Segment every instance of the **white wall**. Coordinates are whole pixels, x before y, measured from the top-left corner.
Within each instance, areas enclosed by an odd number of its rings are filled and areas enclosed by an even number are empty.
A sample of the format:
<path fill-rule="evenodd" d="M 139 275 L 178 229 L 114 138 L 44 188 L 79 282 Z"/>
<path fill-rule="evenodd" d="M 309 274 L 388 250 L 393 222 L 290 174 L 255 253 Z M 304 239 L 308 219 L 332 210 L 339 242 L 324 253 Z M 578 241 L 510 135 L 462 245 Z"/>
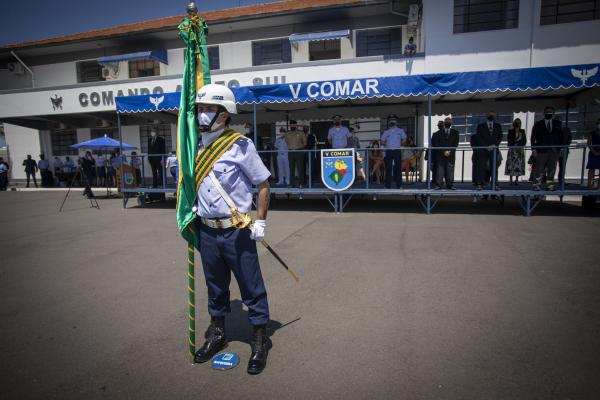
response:
<path fill-rule="evenodd" d="M 10 173 L 11 179 L 24 179 L 26 178 L 22 164 L 28 154 L 37 161 L 41 151 L 39 131 L 32 129 L 4 123 L 5 137 L 9 155 Z"/>
<path fill-rule="evenodd" d="M 35 83 L 36 87 L 58 86 L 76 84 L 77 82 L 77 77 L 76 62 L 67 62 L 65 63 L 60 63 L 44 65 L 40 65 L 32 67 L 35 75 Z"/>
<path fill-rule="evenodd" d="M 172 75 L 183 74 L 184 64 L 184 48 L 178 48 L 176 49 L 168 49 L 167 51 L 169 64 L 165 65 L 161 63 L 161 65 L 164 65 L 165 75 Z"/>
<path fill-rule="evenodd" d="M 600 20 L 541 26 L 540 21 L 541 0 L 520 1 L 518 28 L 453 34 L 453 2 L 445 0 L 423 0 L 423 22 L 426 58 L 426 73 L 437 73 L 533 67 L 593 63 L 600 62 Z"/>
<path fill-rule="evenodd" d="M 226 43 L 220 45 L 221 68 L 231 69 L 236 68 L 244 68 L 252 66 L 252 47 L 250 41 Z"/>

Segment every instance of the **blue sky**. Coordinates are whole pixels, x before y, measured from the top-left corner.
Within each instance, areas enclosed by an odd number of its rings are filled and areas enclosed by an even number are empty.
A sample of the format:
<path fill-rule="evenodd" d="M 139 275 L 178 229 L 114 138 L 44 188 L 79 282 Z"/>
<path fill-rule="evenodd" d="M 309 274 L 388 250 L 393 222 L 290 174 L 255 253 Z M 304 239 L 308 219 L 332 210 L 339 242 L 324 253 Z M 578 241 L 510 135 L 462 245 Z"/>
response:
<path fill-rule="evenodd" d="M 128 23 L 144 21 L 151 19 L 184 14 L 188 0 L 102 0 L 96 1 L 74 0 L 28 0 L 20 1 L 3 1 L 0 10 L 0 45 L 9 44 L 25 41 L 33 40 L 115 26 Z M 215 10 L 260 3 L 269 3 L 277 0 L 201 0 L 195 2 L 200 10 Z"/>

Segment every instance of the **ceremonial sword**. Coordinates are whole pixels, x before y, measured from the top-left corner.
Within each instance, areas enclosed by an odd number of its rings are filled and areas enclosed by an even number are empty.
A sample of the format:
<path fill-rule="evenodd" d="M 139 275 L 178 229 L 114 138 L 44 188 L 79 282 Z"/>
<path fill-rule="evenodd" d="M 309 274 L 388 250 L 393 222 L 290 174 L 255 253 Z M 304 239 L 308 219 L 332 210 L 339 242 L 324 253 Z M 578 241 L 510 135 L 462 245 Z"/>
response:
<path fill-rule="evenodd" d="M 281 263 L 281 264 L 290 274 L 296 281 L 297 282 L 299 282 L 299 278 L 297 276 L 292 270 L 281 258 L 275 251 L 266 241 L 263 240 L 259 242 Z"/>

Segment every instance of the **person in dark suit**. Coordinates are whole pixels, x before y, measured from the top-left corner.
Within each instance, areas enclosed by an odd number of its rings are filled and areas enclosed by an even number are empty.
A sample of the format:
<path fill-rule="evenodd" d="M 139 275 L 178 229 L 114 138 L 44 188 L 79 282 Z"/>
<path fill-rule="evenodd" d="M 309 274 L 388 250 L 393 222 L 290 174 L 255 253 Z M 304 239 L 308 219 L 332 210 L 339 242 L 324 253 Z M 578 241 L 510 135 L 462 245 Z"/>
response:
<path fill-rule="evenodd" d="M 473 164 L 473 183 L 479 191 L 482 189 L 484 184 L 489 183 L 493 173 L 495 174 L 497 182 L 498 164 L 493 165 L 495 146 L 497 147 L 501 143 L 503 134 L 501 125 L 495 121 L 495 112 L 491 111 L 487 113 L 486 121 L 478 125 L 475 134 L 471 135 L 470 139 L 470 143 L 473 148 L 473 154 L 472 158 Z M 497 183 L 494 189 L 499 190 Z M 496 155 L 498 161 L 499 152 Z"/>
<path fill-rule="evenodd" d="M 534 190 L 541 190 L 542 177 L 546 177 L 547 190 L 555 190 L 554 181 L 554 177 L 561 148 L 564 140 L 563 133 L 560 121 L 554 119 L 554 108 L 550 106 L 544 109 L 544 119 L 536 122 L 533 127 L 531 137 L 531 143 L 536 159 L 534 174 Z M 557 146 L 555 147 L 547 147 L 549 146 Z"/>
<path fill-rule="evenodd" d="M 157 135 L 156 131 L 152 130 L 150 133 L 150 137 L 148 140 L 148 160 L 150 164 L 153 178 L 153 187 L 162 186 L 163 181 L 163 177 L 162 166 L 163 156 L 166 152 L 165 140 L 161 137 Z"/>
<path fill-rule="evenodd" d="M 432 148 L 441 147 L 446 149 L 434 150 L 432 151 L 433 164 L 437 166 L 434 172 L 435 180 L 435 189 L 441 189 L 445 180 L 446 188 L 452 190 L 456 189 L 453 184 L 454 178 L 455 153 L 459 143 L 459 132 L 452 128 L 452 119 L 447 117 L 442 128 L 433 134 L 432 139 Z"/>

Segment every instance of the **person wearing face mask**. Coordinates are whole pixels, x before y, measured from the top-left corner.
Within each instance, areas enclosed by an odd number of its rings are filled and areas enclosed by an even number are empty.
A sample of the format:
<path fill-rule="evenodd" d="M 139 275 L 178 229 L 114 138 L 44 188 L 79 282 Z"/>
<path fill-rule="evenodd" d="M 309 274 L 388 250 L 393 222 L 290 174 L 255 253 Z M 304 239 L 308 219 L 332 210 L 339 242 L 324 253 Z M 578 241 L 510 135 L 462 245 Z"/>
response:
<path fill-rule="evenodd" d="M 150 164 L 152 173 L 153 181 L 153 187 L 155 188 L 163 185 L 163 173 L 162 169 L 163 157 L 165 155 L 166 151 L 165 141 L 162 137 L 158 136 L 155 130 L 151 130 L 149 139 L 148 140 L 148 160 Z"/>
<path fill-rule="evenodd" d="M 589 148 L 589 152 L 588 159 L 586 167 L 588 170 L 588 188 L 592 189 L 596 170 L 600 170 L 600 119 L 597 119 L 596 124 L 596 129 L 589 134 L 587 142 Z M 600 186 L 600 182 L 596 184 L 597 190 Z"/>
<path fill-rule="evenodd" d="M 435 189 L 441 189 L 445 183 L 446 189 L 453 190 L 457 189 L 453 186 L 454 178 L 455 153 L 459 143 L 459 132 L 452 128 L 452 119 L 448 116 L 444 121 L 443 127 L 432 135 L 432 148 L 444 148 L 432 151 L 432 157 L 436 166 L 434 171 L 435 181 Z"/>
<path fill-rule="evenodd" d="M 500 153 L 496 151 L 496 165 L 492 165 L 495 148 L 501 144 L 503 134 L 501 125 L 495 121 L 496 114 L 492 111 L 487 113 L 486 120 L 478 125 L 475 134 L 471 135 L 470 140 L 470 144 L 473 148 L 473 154 L 472 158 L 473 166 L 473 183 L 477 190 L 482 190 L 484 185 L 491 182 L 492 172 L 496 177 L 496 184 L 495 191 L 500 189 L 497 182 Z"/>
<path fill-rule="evenodd" d="M 289 120 L 289 129 L 284 136 L 288 147 L 288 153 L 290 176 L 290 183 L 291 187 L 304 187 L 305 167 L 305 156 L 304 152 L 294 150 L 304 150 L 306 146 L 306 135 L 297 129 L 297 122 L 294 120 Z M 296 172 L 297 170 L 298 186 L 296 180 Z"/>
<path fill-rule="evenodd" d="M 311 160 L 310 167 L 312 169 L 311 174 L 313 182 L 319 178 L 320 165 L 319 164 L 319 154 L 317 150 L 317 138 L 315 134 L 310 130 L 309 126 L 305 126 L 305 131 L 307 140 L 306 149 L 310 151 L 308 154 L 308 158 Z"/>
<path fill-rule="evenodd" d="M 525 132 L 521 127 L 521 120 L 517 117 L 513 122 L 513 128 L 508 131 L 507 140 L 509 149 L 505 169 L 505 174 L 510 176 L 510 184 L 513 185 L 513 176 L 514 178 L 514 186 L 518 185 L 518 178 L 525 175 L 525 156 L 524 147 L 527 143 Z"/>
<path fill-rule="evenodd" d="M 554 118 L 554 108 L 549 106 L 544 109 L 544 119 L 536 122 L 532 128 L 531 141 L 532 148 L 536 158 L 534 173 L 534 190 L 541 190 L 542 178 L 545 177 L 548 190 L 555 190 L 554 179 L 555 174 L 560 151 L 563 143 L 563 135 L 561 123 Z"/>
<path fill-rule="evenodd" d="M 336 115 L 332 117 L 333 123 L 333 127 L 329 128 L 327 140 L 329 144 L 332 149 L 342 149 L 348 147 L 348 140 L 351 136 L 349 129 L 341 124 L 342 120 L 342 115 Z"/>
<path fill-rule="evenodd" d="M 385 153 L 385 188 L 391 188 L 392 177 L 394 177 L 396 184 L 396 188 L 399 189 L 402 187 L 401 160 L 401 147 L 404 146 L 407 136 L 404 130 L 397 126 L 397 118 L 394 114 L 388 115 L 388 128 L 383 133 L 381 137 L 381 142 L 384 148 L 386 148 Z"/>
<path fill-rule="evenodd" d="M 275 143 L 275 147 L 277 151 L 277 157 L 278 185 L 290 185 L 290 171 L 288 155 L 288 146 L 285 140 L 285 129 L 282 127 L 276 139 Z"/>
<path fill-rule="evenodd" d="M 229 128 L 232 114 L 237 114 L 235 99 L 232 91 L 224 85 L 208 84 L 199 89 L 196 100 L 199 128 L 201 135 L 196 163 L 193 171 L 180 170 L 179 174 L 192 175 L 197 182 L 197 205 L 192 209 L 196 214 L 195 225 L 199 235 L 197 246 L 200 253 L 208 294 L 208 311 L 211 316 L 211 322 L 205 334 L 206 341 L 194 356 L 194 362 L 201 363 L 208 361 L 228 344 L 225 329 L 225 316 L 231 311 L 229 286 L 232 272 L 237 280 L 243 302 L 248 309 L 248 319 L 253 328 L 251 340 L 251 353 L 247 369 L 248 374 L 258 374 L 265 368 L 270 344 L 266 330 L 269 314 L 267 295 L 259 264 L 256 241 L 264 240 L 270 192 L 269 181 L 270 173 L 260 158 L 252 140 Z M 253 222 L 250 213 L 252 209 L 253 185 L 258 186 L 257 220 Z"/>

